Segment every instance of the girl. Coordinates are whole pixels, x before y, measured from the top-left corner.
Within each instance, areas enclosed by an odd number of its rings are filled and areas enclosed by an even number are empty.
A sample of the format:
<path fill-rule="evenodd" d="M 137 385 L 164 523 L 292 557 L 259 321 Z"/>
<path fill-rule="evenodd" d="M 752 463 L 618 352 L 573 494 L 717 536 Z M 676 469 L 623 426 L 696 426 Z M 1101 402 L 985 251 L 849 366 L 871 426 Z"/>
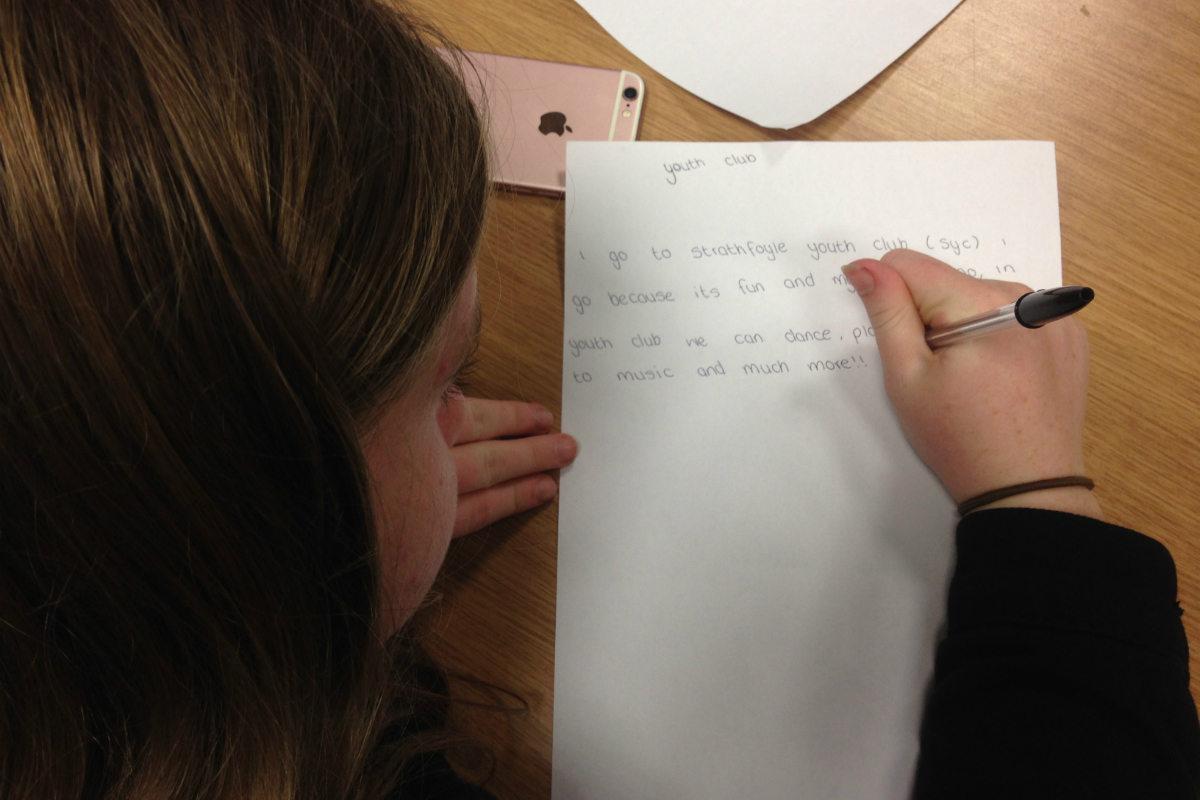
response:
<path fill-rule="evenodd" d="M 402 15 L 370 0 L 7 0 L 0 4 L 0 667 L 0 796 L 28 798 L 273 798 L 488 797 L 455 777 L 433 749 L 427 700 L 438 682 L 398 632 L 427 591 L 451 537 L 549 499 L 555 488 L 543 471 L 570 463 L 575 445 L 538 405 L 469 401 L 453 388 L 478 333 L 474 260 L 486 209 L 488 172 L 480 123 L 455 72 L 431 47 L 438 39 Z M 1081 473 L 1087 349 L 1081 326 L 1069 319 L 1023 340 L 1004 334 L 932 354 L 924 344 L 924 326 L 1003 305 L 1021 288 L 972 280 L 922 255 L 900 251 L 846 268 L 876 327 L 889 393 L 912 444 L 960 502 L 998 488 L 1005 496 L 964 517 L 947 622 L 924 724 L 917 797 L 1196 796 L 1200 746 L 1169 554 L 1149 538 L 1105 523 L 1090 492 L 1077 486 L 1029 491 L 1021 484 Z"/>
<path fill-rule="evenodd" d="M 430 33 L 384 5 L 357 0 L 16 0 L 0 4 L 0 347 L 3 353 L 0 491 L 0 797 L 378 797 L 397 786 L 421 700 L 410 652 L 387 642 L 422 600 L 452 536 L 548 500 L 556 487 L 542 471 L 570 463 L 575 446 L 537 405 L 465 401 L 453 386 L 477 327 L 474 264 L 489 190 L 484 138 L 472 103 Z"/>

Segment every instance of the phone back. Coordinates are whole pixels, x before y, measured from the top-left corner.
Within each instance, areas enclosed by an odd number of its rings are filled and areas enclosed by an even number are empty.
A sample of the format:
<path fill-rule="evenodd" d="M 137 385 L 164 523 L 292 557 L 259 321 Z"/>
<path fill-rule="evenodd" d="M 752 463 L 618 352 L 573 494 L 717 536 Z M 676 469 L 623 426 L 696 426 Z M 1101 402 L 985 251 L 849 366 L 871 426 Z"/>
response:
<path fill-rule="evenodd" d="M 557 197 L 565 193 L 565 154 L 567 141 L 631 141 L 636 139 L 645 83 L 636 74 L 620 70 L 595 68 L 468 51 L 464 53 L 470 63 L 462 65 L 466 84 L 483 112 L 489 127 L 493 151 L 493 180 L 505 188 Z"/>

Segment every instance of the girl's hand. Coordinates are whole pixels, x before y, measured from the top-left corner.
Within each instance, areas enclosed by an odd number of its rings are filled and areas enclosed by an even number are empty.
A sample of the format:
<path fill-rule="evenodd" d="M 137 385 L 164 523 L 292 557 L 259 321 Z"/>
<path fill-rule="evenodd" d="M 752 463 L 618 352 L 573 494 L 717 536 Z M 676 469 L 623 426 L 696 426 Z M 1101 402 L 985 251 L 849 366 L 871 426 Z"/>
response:
<path fill-rule="evenodd" d="M 461 413 L 455 414 L 455 430 L 447 431 L 457 475 L 458 503 L 454 532 L 455 537 L 476 531 L 498 520 L 543 504 L 555 496 L 558 484 L 544 472 L 569 465 L 575 459 L 577 444 L 570 435 L 550 433 L 554 417 L 541 405 L 512 401 L 498 401 L 461 397 L 451 401 L 461 403 Z"/>
<path fill-rule="evenodd" d="M 925 326 L 936 327 L 1011 303 L 1030 290 L 1023 285 L 972 278 L 929 256 L 909 250 L 893 250 L 878 260 L 863 259 L 843 268 L 871 317 L 883 364 L 886 389 L 908 440 L 958 502 L 1001 487 L 1083 473 L 1083 425 L 1087 391 L 1088 351 L 1086 333 L 1077 318 L 1062 319 L 1038 330 L 1012 329 L 933 351 L 925 344 Z M 1091 492 L 1077 487 L 1030 492 L 988 505 L 1049 508 L 1103 518 Z"/>

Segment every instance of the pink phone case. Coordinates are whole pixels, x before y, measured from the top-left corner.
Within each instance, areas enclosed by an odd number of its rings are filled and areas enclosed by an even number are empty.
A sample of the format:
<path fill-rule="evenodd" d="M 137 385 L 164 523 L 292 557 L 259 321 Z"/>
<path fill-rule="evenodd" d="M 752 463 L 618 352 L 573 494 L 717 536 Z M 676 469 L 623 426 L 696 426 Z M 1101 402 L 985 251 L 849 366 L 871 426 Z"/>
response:
<path fill-rule="evenodd" d="M 493 180 L 503 188 L 561 198 L 565 192 L 565 158 L 567 141 L 632 141 L 636 139 L 645 84 L 637 74 L 622 70 L 595 68 L 469 51 L 464 51 L 469 63 L 461 65 L 464 79 L 476 102 L 480 105 L 489 126 L 493 153 Z"/>

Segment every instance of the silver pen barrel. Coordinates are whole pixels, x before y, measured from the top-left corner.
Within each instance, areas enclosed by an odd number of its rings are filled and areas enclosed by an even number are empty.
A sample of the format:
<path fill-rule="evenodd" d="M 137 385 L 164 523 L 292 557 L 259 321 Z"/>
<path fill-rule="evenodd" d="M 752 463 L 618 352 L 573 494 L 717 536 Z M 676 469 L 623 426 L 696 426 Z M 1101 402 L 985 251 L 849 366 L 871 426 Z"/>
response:
<path fill-rule="evenodd" d="M 1015 312 L 1016 302 L 1000 308 L 955 322 L 947 327 L 929 331 L 926 335 L 926 342 L 931 349 L 936 349 L 977 337 L 1020 325 Z"/>

